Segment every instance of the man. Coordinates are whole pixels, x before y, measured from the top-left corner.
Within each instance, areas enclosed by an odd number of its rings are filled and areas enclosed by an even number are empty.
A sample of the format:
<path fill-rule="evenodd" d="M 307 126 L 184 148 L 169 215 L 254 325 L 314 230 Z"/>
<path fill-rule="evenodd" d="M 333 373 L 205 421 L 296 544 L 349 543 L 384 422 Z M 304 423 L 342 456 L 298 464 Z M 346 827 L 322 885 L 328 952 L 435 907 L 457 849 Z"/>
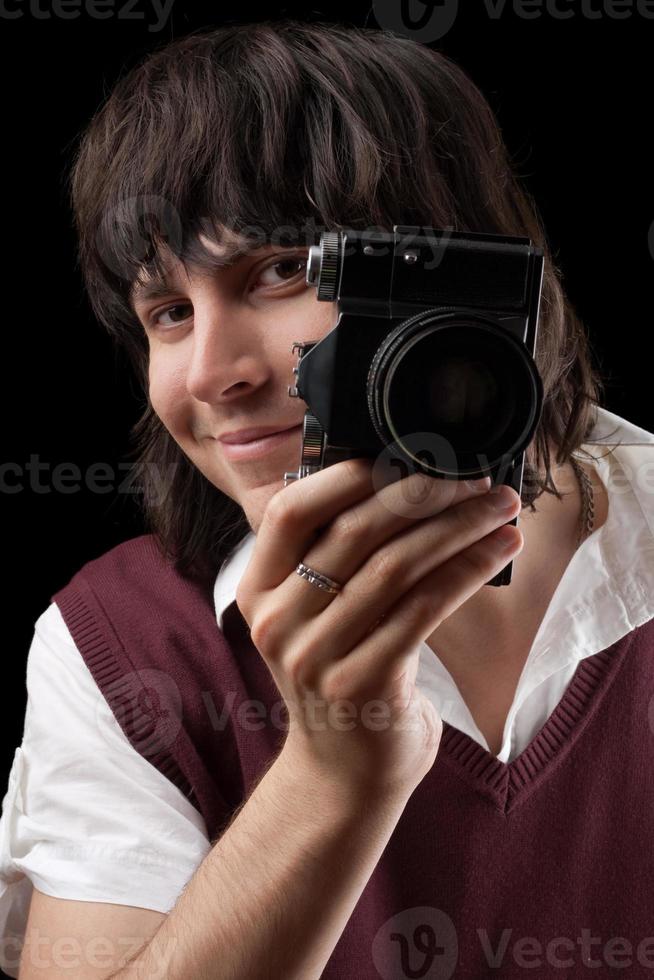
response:
<path fill-rule="evenodd" d="M 637 476 L 651 456 L 654 435 L 597 407 L 601 379 L 593 372 L 586 334 L 564 297 L 531 204 L 511 172 L 492 113 L 473 83 L 444 56 L 389 33 L 290 23 L 225 28 L 181 39 L 154 53 L 119 82 L 83 136 L 70 182 L 83 271 L 94 311 L 127 353 L 150 402 L 136 432 L 148 533 L 90 562 L 58 593 L 37 626 L 28 680 L 32 717 L 12 774 L 7 810 L 6 935 L 26 936 L 20 977 L 58 976 L 59 937 L 78 940 L 78 962 L 66 976 L 359 977 L 523 975 L 527 954 L 548 974 L 584 975 L 593 957 L 610 964 L 612 937 L 627 933 L 636 963 L 645 962 L 651 861 L 646 818 L 654 804 L 641 777 L 654 753 L 647 720 L 652 641 L 651 503 Z M 514 579 L 508 589 L 481 588 L 507 554 L 491 553 L 490 541 L 509 513 L 491 515 L 491 494 L 435 486 L 418 526 L 397 527 L 402 575 L 379 575 L 366 600 L 368 562 L 391 528 L 391 510 L 372 489 L 365 465 L 338 465 L 282 490 L 282 473 L 296 466 L 303 405 L 288 400 L 293 341 L 318 339 L 333 327 L 336 311 L 305 285 L 306 215 L 323 227 L 410 223 L 528 236 L 546 252 L 538 364 L 546 396 L 542 421 L 528 453 L 519 535 L 513 533 Z M 291 680 L 307 693 L 316 660 L 328 661 L 333 689 L 350 683 L 357 659 L 366 695 L 347 698 L 357 717 L 304 728 L 288 694 Z M 422 727 L 402 732 L 359 710 L 393 704 L 383 684 L 382 656 L 404 669 L 393 679 Z M 296 430 L 256 450 L 231 448 L 220 439 L 236 430 L 263 425 Z M 398 602 L 367 640 L 358 636 L 373 604 L 392 595 Z M 48 651 L 63 672 L 58 697 L 44 698 Z M 336 591 L 319 590 L 293 571 L 304 558 Z M 421 599 L 398 618 L 409 576 Z M 272 238 L 284 226 L 286 238 L 266 243 L 240 233 L 257 228 Z M 100 936 L 111 949 L 102 963 L 90 947 Z M 336 521 L 348 509 L 356 547 Z M 52 769 L 39 751 L 38 740 L 47 730 Z M 286 739 L 278 708 L 287 704 L 292 723 Z M 172 474 L 163 500 L 153 474 Z M 387 647 L 393 632 L 422 639 Z M 626 477 L 627 493 L 611 492 L 615 476 Z M 604 457 L 591 451 L 600 445 L 620 447 Z M 143 217 L 151 235 L 144 252 Z"/>

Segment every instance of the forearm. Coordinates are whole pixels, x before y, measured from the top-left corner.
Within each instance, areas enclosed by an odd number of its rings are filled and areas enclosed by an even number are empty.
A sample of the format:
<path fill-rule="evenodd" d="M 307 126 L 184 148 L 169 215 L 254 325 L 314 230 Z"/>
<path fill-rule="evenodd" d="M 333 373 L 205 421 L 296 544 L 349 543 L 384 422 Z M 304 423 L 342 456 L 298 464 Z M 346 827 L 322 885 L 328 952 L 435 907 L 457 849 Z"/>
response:
<path fill-rule="evenodd" d="M 375 802 L 319 780 L 310 778 L 285 758 L 283 750 L 232 822 L 207 855 L 150 943 L 125 967 L 113 975 L 118 980 L 272 980 L 318 980 L 401 815 L 406 799 Z"/>

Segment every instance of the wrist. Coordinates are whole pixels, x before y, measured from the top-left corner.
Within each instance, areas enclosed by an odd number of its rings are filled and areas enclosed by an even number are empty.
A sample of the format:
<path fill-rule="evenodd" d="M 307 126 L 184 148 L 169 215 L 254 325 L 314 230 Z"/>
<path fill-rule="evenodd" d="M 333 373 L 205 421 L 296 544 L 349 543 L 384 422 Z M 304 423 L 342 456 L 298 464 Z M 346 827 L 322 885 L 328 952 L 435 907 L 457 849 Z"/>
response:
<path fill-rule="evenodd" d="M 403 809 L 416 786 L 391 787 L 376 778 L 367 778 L 350 770 L 344 765 L 328 768 L 317 761 L 300 741 L 288 737 L 275 763 L 277 774 L 283 781 L 284 785 L 296 793 L 298 799 L 303 799 L 308 807 L 315 809 L 317 800 L 323 806 L 327 806 L 336 811 L 359 816 L 368 809 L 377 812 L 383 809 L 396 817 Z"/>

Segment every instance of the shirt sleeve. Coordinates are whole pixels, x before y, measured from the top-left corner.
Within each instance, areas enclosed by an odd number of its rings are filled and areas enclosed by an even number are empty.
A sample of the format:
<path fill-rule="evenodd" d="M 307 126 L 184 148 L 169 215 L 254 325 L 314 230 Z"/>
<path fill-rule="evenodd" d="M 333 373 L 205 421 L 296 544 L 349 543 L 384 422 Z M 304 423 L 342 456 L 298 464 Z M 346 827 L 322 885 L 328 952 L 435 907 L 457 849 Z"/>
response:
<path fill-rule="evenodd" d="M 177 787 L 131 746 L 89 671 L 68 630 L 55 602 L 37 620 L 27 662 L 27 703 L 22 744 L 16 748 L 0 821 L 0 936 L 17 935 L 24 928 L 32 886 L 53 897 L 136 906 L 169 913 L 180 893 L 211 847 L 203 817 Z"/>

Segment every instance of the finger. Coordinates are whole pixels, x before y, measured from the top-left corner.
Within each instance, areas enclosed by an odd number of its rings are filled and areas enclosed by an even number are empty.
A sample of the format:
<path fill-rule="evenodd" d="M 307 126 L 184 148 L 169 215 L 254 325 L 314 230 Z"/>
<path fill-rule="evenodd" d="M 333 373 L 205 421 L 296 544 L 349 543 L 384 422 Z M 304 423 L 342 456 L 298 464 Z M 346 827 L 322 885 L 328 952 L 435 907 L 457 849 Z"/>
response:
<path fill-rule="evenodd" d="M 390 612 L 399 601 L 437 568 L 482 539 L 516 515 L 521 503 L 515 493 L 510 509 L 501 511 L 491 505 L 491 495 L 487 494 L 480 500 L 466 500 L 399 536 L 373 555 L 346 583 L 343 589 L 319 615 L 308 621 L 303 614 L 305 601 L 290 602 L 276 593 L 275 598 L 288 609 L 295 609 L 294 637 L 287 644 L 288 657 L 294 661 L 299 654 L 295 651 L 308 650 L 305 680 L 310 685 L 327 663 L 347 654 L 366 638 L 381 620 L 387 621 Z M 291 629 L 288 612 L 283 618 L 287 638 Z M 519 538 L 521 533 L 513 529 Z"/>
<path fill-rule="evenodd" d="M 474 490 L 463 481 L 444 481 L 417 473 L 383 489 L 337 515 L 301 559 L 303 564 L 342 585 L 351 580 L 366 562 L 384 545 L 395 537 L 401 536 L 404 542 L 407 529 L 421 525 L 428 518 L 433 518 L 466 501 L 483 496 L 494 499 L 492 494 L 484 492 L 489 481 L 480 481 L 482 485 Z M 334 598 L 333 594 L 323 590 L 297 575 L 290 574 L 281 585 L 281 601 L 286 607 L 299 609 L 302 615 L 319 612 L 326 608 Z M 317 594 L 305 596 L 306 584 Z M 519 503 L 519 496 L 512 490 L 515 506 Z"/>
<path fill-rule="evenodd" d="M 520 531 L 511 525 L 498 529 L 451 558 L 422 579 L 386 614 L 383 621 L 347 655 L 326 666 L 321 675 L 321 695 L 331 698 L 337 691 L 339 697 L 354 698 L 370 689 L 371 678 L 376 678 L 375 690 L 379 692 L 379 677 L 386 677 L 391 688 L 399 675 L 411 669 L 417 646 L 428 638 L 440 624 L 462 605 L 518 554 L 524 543 Z M 508 542 L 498 540 L 499 532 L 508 532 Z M 377 697 L 384 697 L 383 691 Z"/>
<path fill-rule="evenodd" d="M 301 479 L 277 492 L 268 503 L 256 538 L 255 549 L 239 584 L 237 595 L 239 607 L 255 602 L 259 595 L 278 586 L 297 566 L 321 532 L 339 513 L 373 494 L 372 461 L 364 456 L 340 462 Z M 442 486 L 453 482 L 430 478 L 444 496 L 452 494 L 451 488 Z M 475 493 L 463 481 L 456 481 L 458 495 Z"/>

